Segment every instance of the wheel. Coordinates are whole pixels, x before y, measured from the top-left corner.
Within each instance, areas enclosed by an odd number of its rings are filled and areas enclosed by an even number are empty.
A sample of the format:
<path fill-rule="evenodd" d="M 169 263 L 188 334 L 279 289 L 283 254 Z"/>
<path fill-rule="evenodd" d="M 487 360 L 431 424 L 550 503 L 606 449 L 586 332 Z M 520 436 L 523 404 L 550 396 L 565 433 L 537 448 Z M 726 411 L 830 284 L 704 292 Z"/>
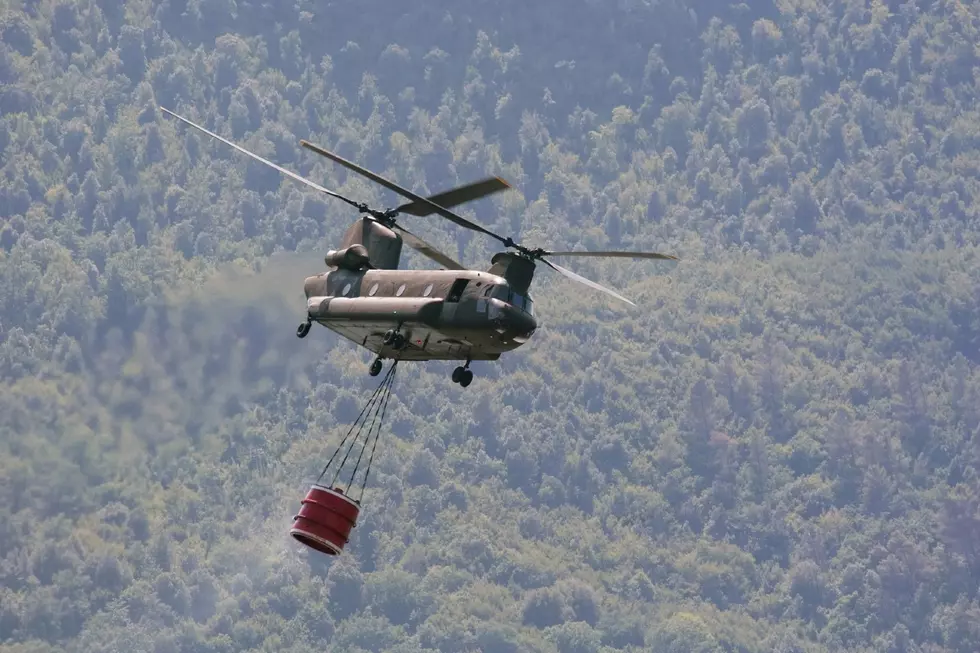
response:
<path fill-rule="evenodd" d="M 473 377 L 473 372 L 467 369 L 463 370 L 461 376 L 459 380 L 459 384 L 464 388 L 469 386 L 472 381 Z"/>
<path fill-rule="evenodd" d="M 462 366 L 458 366 L 460 367 L 455 368 L 451 376 L 453 383 L 459 383 L 462 377 L 464 370 Z"/>
<path fill-rule="evenodd" d="M 401 334 L 395 334 L 392 346 L 395 350 L 399 350 L 403 349 L 406 345 L 406 338 Z"/>
<path fill-rule="evenodd" d="M 387 345 L 391 345 L 395 339 L 396 334 L 393 330 L 389 330 L 384 333 L 383 339 L 383 344 Z"/>
<path fill-rule="evenodd" d="M 311 327 L 311 322 L 303 322 L 297 329 L 296 333 L 298 338 L 305 338 L 309 332 Z"/>
<path fill-rule="evenodd" d="M 382 360 L 379 358 L 372 363 L 369 372 L 371 376 L 377 376 L 381 372 L 382 368 Z"/>

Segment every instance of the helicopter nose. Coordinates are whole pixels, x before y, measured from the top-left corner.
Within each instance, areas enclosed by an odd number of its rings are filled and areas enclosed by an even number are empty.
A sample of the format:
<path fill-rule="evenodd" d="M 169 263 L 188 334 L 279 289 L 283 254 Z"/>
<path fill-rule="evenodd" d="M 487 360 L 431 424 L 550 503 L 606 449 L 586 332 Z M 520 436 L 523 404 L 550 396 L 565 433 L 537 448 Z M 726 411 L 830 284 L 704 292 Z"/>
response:
<path fill-rule="evenodd" d="M 533 316 L 515 307 L 509 305 L 504 307 L 498 320 L 499 328 L 504 332 L 503 334 L 506 339 L 522 342 L 526 341 L 534 332 L 537 327 L 537 321 Z"/>

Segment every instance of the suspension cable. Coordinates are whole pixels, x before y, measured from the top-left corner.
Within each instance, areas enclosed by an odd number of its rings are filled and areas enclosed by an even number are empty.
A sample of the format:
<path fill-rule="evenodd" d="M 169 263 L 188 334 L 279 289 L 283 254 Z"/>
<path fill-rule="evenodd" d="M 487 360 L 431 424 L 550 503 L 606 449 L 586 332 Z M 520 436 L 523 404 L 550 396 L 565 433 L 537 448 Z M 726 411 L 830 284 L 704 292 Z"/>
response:
<path fill-rule="evenodd" d="M 370 472 L 372 467 L 374 457 L 380 434 L 381 424 L 383 424 L 384 418 L 391 395 L 391 384 L 389 384 L 388 391 L 385 396 L 384 405 L 382 411 L 382 418 L 375 436 L 374 442 L 361 486 L 361 490 L 358 499 L 358 503 L 363 497 Z M 397 366 L 397 359 L 393 368 Z M 368 440 L 371 438 L 369 432 Z M 364 443 L 366 448 L 367 441 Z M 362 452 L 363 455 L 363 447 Z"/>
<path fill-rule="evenodd" d="M 355 420 L 337 448 L 324 467 L 317 479 L 317 484 L 322 479 L 352 433 L 364 414 L 374 403 L 388 379 L 391 375 L 394 368 L 394 365 L 389 371 L 380 385 L 375 390 L 369 400 L 362 409 L 361 412 Z M 363 427 L 362 423 L 354 440 L 356 442 Z M 344 467 L 342 462 L 340 468 Z M 335 475 L 334 481 L 337 480 Z"/>
<path fill-rule="evenodd" d="M 343 459 L 337 469 L 331 483 L 331 487 L 335 484 L 355 445 L 366 423 L 366 416 L 365 421 L 361 423 Z M 365 408 L 375 406 L 377 400 L 381 395 L 388 379 L 389 379 L 395 366 L 392 366 L 375 391 Z M 343 444 L 343 442 L 338 448 L 338 453 Z M 362 409 L 362 416 L 364 412 Z"/>
<path fill-rule="evenodd" d="M 363 408 L 360 415 L 355 420 L 346 434 L 326 464 L 317 480 L 318 483 L 326 473 L 336 457 L 340 452 L 357 425 L 365 411 L 369 410 L 374 398 L 372 397 Z M 355 439 L 359 437 L 360 431 L 359 427 Z"/>
<path fill-rule="evenodd" d="M 366 436 L 349 481 L 348 482 L 348 488 L 353 484 L 354 476 L 357 472 L 366 442 L 370 439 L 373 430 L 388 390 L 387 383 L 391 376 L 386 376 L 383 384 L 383 389 L 373 414 L 370 425 L 368 427 Z M 351 452 L 355 443 L 352 442 L 349 453 Z M 367 424 L 366 419 L 364 424 Z"/>
<path fill-rule="evenodd" d="M 389 374 L 384 381 L 385 389 L 382 395 L 382 399 L 379 403 L 380 409 L 380 418 L 376 432 L 379 436 L 383 424 L 388 402 L 391 396 L 391 388 L 393 384 L 394 374 L 398 363 L 397 358 L 392 366 Z M 372 421 L 351 475 L 348 487 L 353 486 L 354 479 L 359 467 L 365 450 L 371 438 L 372 431 L 374 431 L 374 425 L 375 421 L 373 418 Z M 370 461 L 365 471 L 364 485 L 366 483 L 367 477 L 370 470 Z M 364 487 L 362 484 L 361 495 L 363 497 Z M 377 442 L 377 435 L 375 438 L 375 446 Z M 378 417 L 377 411 L 374 418 Z M 373 460 L 373 449 L 371 459 Z"/>

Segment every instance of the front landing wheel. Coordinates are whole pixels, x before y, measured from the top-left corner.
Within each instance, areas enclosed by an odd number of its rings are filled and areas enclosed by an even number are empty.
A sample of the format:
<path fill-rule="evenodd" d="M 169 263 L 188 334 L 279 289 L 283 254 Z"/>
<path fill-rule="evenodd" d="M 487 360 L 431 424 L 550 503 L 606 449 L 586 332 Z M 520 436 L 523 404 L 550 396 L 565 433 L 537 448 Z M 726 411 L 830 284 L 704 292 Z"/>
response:
<path fill-rule="evenodd" d="M 296 334 L 298 338 L 305 338 L 309 332 L 311 327 L 311 322 L 308 321 L 301 324 L 297 329 Z"/>
<path fill-rule="evenodd" d="M 369 372 L 372 377 L 377 375 L 381 372 L 383 364 L 382 365 L 382 360 L 379 358 L 372 363 Z"/>

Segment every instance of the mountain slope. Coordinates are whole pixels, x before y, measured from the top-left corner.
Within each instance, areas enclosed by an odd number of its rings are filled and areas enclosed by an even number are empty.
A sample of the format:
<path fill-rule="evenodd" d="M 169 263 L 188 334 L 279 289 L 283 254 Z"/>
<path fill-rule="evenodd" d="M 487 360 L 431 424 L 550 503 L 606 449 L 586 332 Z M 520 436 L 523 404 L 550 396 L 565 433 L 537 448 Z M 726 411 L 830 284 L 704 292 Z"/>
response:
<path fill-rule="evenodd" d="M 977 252 L 979 12 L 975 5 L 894 3 L 589 3 L 407 8 L 386 3 L 278 6 L 249 2 L 8 2 L 0 16 L 0 402 L 0 651 L 285 651 L 327 646 L 334 651 L 976 651 L 980 564 L 977 480 L 980 377 Z M 317 142 L 419 191 L 434 192 L 493 173 L 512 181 L 517 189 L 465 207 L 462 214 L 533 246 L 669 250 L 681 263 L 575 262 L 574 270 L 620 289 L 640 305 L 632 310 L 541 272 L 535 298 L 544 325 L 526 348 L 493 364 L 474 364 L 475 382 L 467 391 L 449 383 L 450 364 L 403 365 L 360 520 L 346 554 L 333 561 L 307 551 L 286 536 L 299 500 L 377 381 L 365 375 L 369 356 L 320 328 L 298 341 L 303 282 L 355 215 L 163 116 L 157 106 L 172 108 L 325 185 L 380 207 L 400 200 L 302 151 L 300 137 Z M 495 243 L 432 217 L 405 224 L 469 265 L 487 267 Z M 411 252 L 404 265 L 430 266 Z"/>

